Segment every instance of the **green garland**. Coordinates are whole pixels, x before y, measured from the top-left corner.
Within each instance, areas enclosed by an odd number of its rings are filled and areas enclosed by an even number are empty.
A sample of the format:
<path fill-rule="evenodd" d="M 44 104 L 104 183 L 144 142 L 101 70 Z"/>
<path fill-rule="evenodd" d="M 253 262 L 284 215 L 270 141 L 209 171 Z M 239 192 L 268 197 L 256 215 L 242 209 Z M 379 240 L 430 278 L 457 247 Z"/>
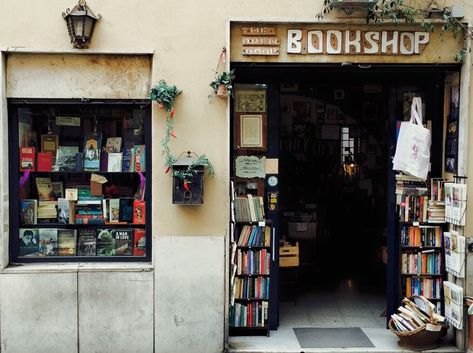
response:
<path fill-rule="evenodd" d="M 153 87 L 150 92 L 149 98 L 155 101 L 166 109 L 166 128 L 165 135 L 161 141 L 162 153 L 164 157 L 164 162 L 166 169 L 166 174 L 170 171 L 177 160 L 175 156 L 171 153 L 169 145 L 172 137 L 176 137 L 174 130 L 174 114 L 175 98 L 183 92 L 174 85 L 168 85 L 165 80 L 160 80 L 157 86 Z M 207 174 L 214 177 L 215 173 L 213 166 L 205 154 L 197 157 L 197 159 L 184 171 L 173 171 L 173 175 L 180 178 L 184 181 L 189 181 L 190 178 L 197 174 L 196 167 L 199 166 L 203 166 L 207 168 Z"/>

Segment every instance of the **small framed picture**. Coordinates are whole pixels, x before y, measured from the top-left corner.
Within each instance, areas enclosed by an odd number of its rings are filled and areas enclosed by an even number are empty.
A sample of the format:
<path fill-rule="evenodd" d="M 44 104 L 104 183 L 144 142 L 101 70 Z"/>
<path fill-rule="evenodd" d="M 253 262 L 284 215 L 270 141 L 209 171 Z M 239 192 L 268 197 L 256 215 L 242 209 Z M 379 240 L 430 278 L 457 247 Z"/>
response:
<path fill-rule="evenodd" d="M 236 132 L 235 141 L 237 145 L 236 148 L 239 149 L 262 150 L 266 150 L 266 114 L 241 114 L 235 118 Z"/>

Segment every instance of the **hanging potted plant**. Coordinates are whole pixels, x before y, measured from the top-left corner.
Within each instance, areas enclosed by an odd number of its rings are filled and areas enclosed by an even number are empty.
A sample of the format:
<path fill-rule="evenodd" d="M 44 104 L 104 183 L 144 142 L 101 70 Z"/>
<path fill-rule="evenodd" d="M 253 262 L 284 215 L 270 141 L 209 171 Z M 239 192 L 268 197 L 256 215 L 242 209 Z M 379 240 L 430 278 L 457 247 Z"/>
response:
<path fill-rule="evenodd" d="M 157 86 L 152 87 L 150 94 L 150 99 L 156 101 L 161 109 L 166 108 L 166 111 L 169 112 L 171 111 L 174 105 L 174 101 L 177 95 L 179 95 L 182 91 L 178 89 L 175 85 L 168 85 L 165 80 L 160 80 Z"/>
<path fill-rule="evenodd" d="M 235 79 L 234 70 L 229 71 L 225 71 L 220 74 L 217 73 L 214 80 L 210 83 L 210 87 L 212 87 L 213 91 L 209 98 L 216 96 L 220 98 L 226 98 L 233 95 L 233 80 Z"/>

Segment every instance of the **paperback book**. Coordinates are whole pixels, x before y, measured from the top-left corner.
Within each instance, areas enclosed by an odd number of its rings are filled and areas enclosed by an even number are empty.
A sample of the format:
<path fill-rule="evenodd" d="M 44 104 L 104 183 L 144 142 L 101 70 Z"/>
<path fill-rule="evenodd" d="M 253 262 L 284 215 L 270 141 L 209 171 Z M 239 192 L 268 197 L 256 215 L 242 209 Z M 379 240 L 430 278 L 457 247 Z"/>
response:
<path fill-rule="evenodd" d="M 39 200 L 51 200 L 52 188 L 51 182 L 51 178 L 36 177 L 36 181 L 37 191 Z"/>
<path fill-rule="evenodd" d="M 70 229 L 58 229 L 58 255 L 63 256 L 76 256 L 76 239 L 77 237 L 76 230 Z"/>
<path fill-rule="evenodd" d="M 72 224 L 71 220 L 71 216 L 70 201 L 64 198 L 58 198 L 58 223 L 65 224 Z"/>
<path fill-rule="evenodd" d="M 86 135 L 84 145 L 84 171 L 100 171 L 100 163 L 101 141 L 101 135 L 96 133 Z"/>
<path fill-rule="evenodd" d="M 20 147 L 20 171 L 24 171 L 28 170 L 33 171 L 35 170 L 35 147 Z"/>
<path fill-rule="evenodd" d="M 20 226 L 24 226 L 35 225 L 37 222 L 37 213 L 38 201 L 35 199 L 22 199 L 24 200 L 20 200 Z"/>
<path fill-rule="evenodd" d="M 20 249 L 19 256 L 37 256 L 39 253 L 39 235 L 37 229 L 19 229 L 19 245 Z"/>
<path fill-rule="evenodd" d="M 114 256 L 115 254 L 115 240 L 112 234 L 112 230 L 110 229 L 98 229 L 96 230 L 97 234 L 97 244 L 96 246 L 97 256 Z"/>
<path fill-rule="evenodd" d="M 136 224 L 145 224 L 145 201 L 139 200 L 134 200 L 133 203 L 133 223 Z"/>
<path fill-rule="evenodd" d="M 37 171 L 42 172 L 51 172 L 53 168 L 53 158 L 51 152 L 39 152 L 37 155 Z"/>
<path fill-rule="evenodd" d="M 133 245 L 134 239 L 133 229 L 114 229 L 112 232 L 113 237 L 115 240 L 115 256 L 133 256 Z"/>
<path fill-rule="evenodd" d="M 57 150 L 55 170 L 60 171 L 76 171 L 76 163 L 77 153 L 79 153 L 79 150 L 77 146 L 59 146 Z"/>
<path fill-rule="evenodd" d="M 96 235 L 96 229 L 79 229 L 78 234 L 78 243 L 77 256 L 96 256 L 96 242 L 97 244 Z"/>
<path fill-rule="evenodd" d="M 134 165 L 135 163 L 134 170 L 137 172 L 145 172 L 146 170 L 145 145 L 135 145 L 134 148 Z"/>
<path fill-rule="evenodd" d="M 108 153 L 108 160 L 107 167 L 108 172 L 121 172 L 122 170 L 122 153 L 120 152 L 114 153 L 116 152 L 110 152 L 112 153 Z"/>
<path fill-rule="evenodd" d="M 136 256 L 145 256 L 146 254 L 146 231 L 143 229 L 135 229 L 134 232 L 134 240 L 133 255 Z"/>
<path fill-rule="evenodd" d="M 44 229 L 39 229 L 39 256 L 56 256 L 58 253 L 58 230 L 51 228 Z"/>

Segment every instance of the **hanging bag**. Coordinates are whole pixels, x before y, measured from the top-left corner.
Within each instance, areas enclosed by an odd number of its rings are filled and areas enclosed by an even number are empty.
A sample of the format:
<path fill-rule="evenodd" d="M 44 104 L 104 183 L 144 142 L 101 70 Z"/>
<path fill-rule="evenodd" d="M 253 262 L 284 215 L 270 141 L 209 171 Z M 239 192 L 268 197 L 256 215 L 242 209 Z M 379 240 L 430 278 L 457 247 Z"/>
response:
<path fill-rule="evenodd" d="M 398 170 L 419 178 L 426 179 L 429 170 L 430 158 L 431 134 L 429 130 L 422 125 L 422 102 L 420 97 L 414 97 L 411 107 L 411 116 L 410 121 L 401 123 L 399 134 L 397 142 L 395 155 L 393 161 L 393 170 Z"/>

